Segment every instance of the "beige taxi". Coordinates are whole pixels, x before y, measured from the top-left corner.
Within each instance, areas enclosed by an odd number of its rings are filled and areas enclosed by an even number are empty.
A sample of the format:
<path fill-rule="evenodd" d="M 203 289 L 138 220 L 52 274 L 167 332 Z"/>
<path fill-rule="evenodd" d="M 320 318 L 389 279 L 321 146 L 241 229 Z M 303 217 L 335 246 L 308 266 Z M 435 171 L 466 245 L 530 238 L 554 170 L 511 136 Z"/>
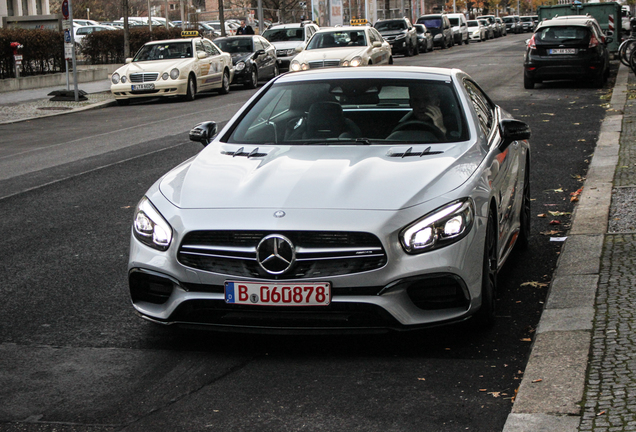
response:
<path fill-rule="evenodd" d="M 194 100 L 197 93 L 216 89 L 221 94 L 228 94 L 234 71 L 230 54 L 222 52 L 211 40 L 198 36 L 198 32 L 183 31 L 183 38 L 148 42 L 131 58 L 126 59 L 126 64 L 115 71 L 111 78 L 111 92 L 119 105 L 128 105 L 131 99 L 178 96 L 189 101 Z"/>
<path fill-rule="evenodd" d="M 327 67 L 354 67 L 372 65 L 384 65 L 393 63 L 391 47 L 375 28 L 367 26 L 348 26 L 318 30 L 304 48 L 299 48 L 301 52 L 291 61 L 290 70 L 295 72 L 305 70 Z"/>

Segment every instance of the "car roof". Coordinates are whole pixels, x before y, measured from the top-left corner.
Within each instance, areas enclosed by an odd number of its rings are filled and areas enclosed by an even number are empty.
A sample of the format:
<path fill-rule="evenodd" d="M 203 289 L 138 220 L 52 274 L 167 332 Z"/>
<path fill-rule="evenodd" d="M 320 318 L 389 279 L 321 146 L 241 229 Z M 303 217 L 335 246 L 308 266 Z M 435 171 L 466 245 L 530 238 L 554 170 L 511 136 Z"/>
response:
<path fill-rule="evenodd" d="M 363 29 L 368 28 L 368 26 L 344 26 L 340 27 L 325 27 L 320 29 L 315 33 L 322 33 L 338 31 L 351 31 Z"/>
<path fill-rule="evenodd" d="M 541 28 L 547 27 L 562 26 L 570 26 L 574 25 L 579 26 L 585 26 L 592 25 L 592 21 L 588 18 L 578 18 L 576 19 L 554 19 L 543 21 L 537 26 Z"/>
<path fill-rule="evenodd" d="M 292 23 L 288 24 L 284 24 L 274 25 L 272 26 L 267 30 L 272 29 L 279 29 L 292 28 L 296 28 L 303 27 L 308 24 L 295 23 Z"/>
<path fill-rule="evenodd" d="M 464 72 L 458 69 L 415 66 L 389 66 L 361 68 L 336 68 L 312 69 L 298 73 L 294 73 L 281 75 L 276 82 L 290 82 L 338 79 L 353 79 L 357 78 L 364 79 L 423 79 L 437 80 L 447 82 L 454 81 L 454 77 L 458 74 L 463 74 Z"/>

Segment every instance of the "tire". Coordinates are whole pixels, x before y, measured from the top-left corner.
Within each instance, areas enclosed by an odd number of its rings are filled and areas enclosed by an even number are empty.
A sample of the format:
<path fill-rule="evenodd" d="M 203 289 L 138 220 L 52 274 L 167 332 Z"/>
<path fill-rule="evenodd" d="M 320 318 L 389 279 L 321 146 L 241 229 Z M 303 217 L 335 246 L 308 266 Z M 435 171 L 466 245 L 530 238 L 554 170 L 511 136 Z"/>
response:
<path fill-rule="evenodd" d="M 414 50 L 412 44 L 409 44 L 407 47 L 405 52 L 405 56 L 409 57 L 413 56 Z"/>
<path fill-rule="evenodd" d="M 230 89 L 230 82 L 229 73 L 226 69 L 223 74 L 222 82 L 222 86 L 221 87 L 218 91 L 219 94 L 228 94 Z"/>
<path fill-rule="evenodd" d="M 420 52 L 419 47 L 419 42 L 416 41 L 415 45 L 414 54 L 415 56 L 419 55 Z"/>
<path fill-rule="evenodd" d="M 118 106 L 128 106 L 130 103 L 130 99 L 116 99 L 116 104 L 117 102 Z"/>
<path fill-rule="evenodd" d="M 196 93 L 196 82 L 193 76 L 191 74 L 188 79 L 187 87 L 187 91 L 185 96 L 184 99 L 186 101 L 192 101 L 195 99 Z"/>
<path fill-rule="evenodd" d="M 447 43 L 445 38 L 444 37 L 441 45 L 441 48 L 442 50 L 447 49 Z"/>
<path fill-rule="evenodd" d="M 630 54 L 628 66 L 632 69 L 632 71 L 636 70 L 636 49 L 632 49 Z"/>
<path fill-rule="evenodd" d="M 531 78 L 527 77 L 524 73 L 524 89 L 534 89 L 534 82 Z"/>
<path fill-rule="evenodd" d="M 250 89 L 255 89 L 258 85 L 258 73 L 255 67 L 252 67 L 252 69 L 250 75 L 250 79 L 244 84 L 245 88 Z"/>
<path fill-rule="evenodd" d="M 497 279 L 497 266 L 498 262 L 497 255 L 497 234 L 495 218 L 491 211 L 488 216 L 484 249 L 483 265 L 482 270 L 482 284 L 481 291 L 482 303 L 480 309 L 475 313 L 474 318 L 478 326 L 482 328 L 490 327 L 494 324 L 496 307 Z"/>
<path fill-rule="evenodd" d="M 530 167 L 528 162 L 526 166 L 524 178 L 524 184 L 522 200 L 522 206 L 520 214 L 520 231 L 516 243 L 516 247 L 522 250 L 528 249 L 531 232 L 531 206 L 530 183 Z"/>
<path fill-rule="evenodd" d="M 619 47 L 618 52 L 618 56 L 621 62 L 626 66 L 630 66 L 630 61 L 631 51 L 633 51 L 634 43 L 636 43 L 636 39 L 626 39 Z"/>
<path fill-rule="evenodd" d="M 467 37 L 464 43 L 466 44 L 464 45 L 468 45 L 470 41 L 470 37 Z"/>
<path fill-rule="evenodd" d="M 274 78 L 280 74 L 280 72 L 277 62 L 274 66 L 274 70 L 272 78 Z"/>

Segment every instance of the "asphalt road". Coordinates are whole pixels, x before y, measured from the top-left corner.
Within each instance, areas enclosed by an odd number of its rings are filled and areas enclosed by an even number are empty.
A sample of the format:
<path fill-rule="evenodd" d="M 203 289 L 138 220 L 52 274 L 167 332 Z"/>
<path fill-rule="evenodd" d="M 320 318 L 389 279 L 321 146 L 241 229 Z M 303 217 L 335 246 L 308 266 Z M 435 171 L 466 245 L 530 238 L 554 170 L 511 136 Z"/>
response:
<path fill-rule="evenodd" d="M 134 104 L 0 126 L 0 212 L 2 227 L 0 251 L 0 431 L 342 431 L 501 431 L 521 378 L 561 243 L 573 206 L 570 195 L 580 188 L 605 110 L 603 97 L 610 89 L 596 90 L 582 83 L 549 83 L 530 91 L 523 90 L 521 65 L 525 35 L 511 35 L 497 40 L 409 57 L 395 57 L 395 63 L 461 68 L 471 74 L 496 103 L 533 127 L 532 154 L 533 235 L 529 250 L 512 255 L 499 276 L 498 322 L 490 331 L 476 332 L 469 323 L 413 333 L 375 336 L 295 337 L 220 334 L 171 331 L 136 318 L 127 293 L 126 268 L 130 226 L 134 206 L 149 186 L 172 167 L 197 153 L 201 146 L 187 141 L 187 131 L 197 122 L 212 119 L 224 124 L 253 92 L 237 89 L 225 96 L 209 94 L 189 103 L 168 101 Z"/>

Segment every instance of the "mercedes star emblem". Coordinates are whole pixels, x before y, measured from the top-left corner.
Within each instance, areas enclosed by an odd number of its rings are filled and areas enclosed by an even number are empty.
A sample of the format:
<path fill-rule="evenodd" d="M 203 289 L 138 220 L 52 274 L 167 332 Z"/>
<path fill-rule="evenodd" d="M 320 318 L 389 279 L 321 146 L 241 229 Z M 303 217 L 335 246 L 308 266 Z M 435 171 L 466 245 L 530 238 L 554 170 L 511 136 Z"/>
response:
<path fill-rule="evenodd" d="M 291 268 L 295 261 L 295 250 L 291 241 L 287 238 L 278 234 L 272 234 L 264 237 L 258 244 L 256 253 L 258 262 L 261 268 L 270 274 L 275 275 L 283 274 Z"/>

